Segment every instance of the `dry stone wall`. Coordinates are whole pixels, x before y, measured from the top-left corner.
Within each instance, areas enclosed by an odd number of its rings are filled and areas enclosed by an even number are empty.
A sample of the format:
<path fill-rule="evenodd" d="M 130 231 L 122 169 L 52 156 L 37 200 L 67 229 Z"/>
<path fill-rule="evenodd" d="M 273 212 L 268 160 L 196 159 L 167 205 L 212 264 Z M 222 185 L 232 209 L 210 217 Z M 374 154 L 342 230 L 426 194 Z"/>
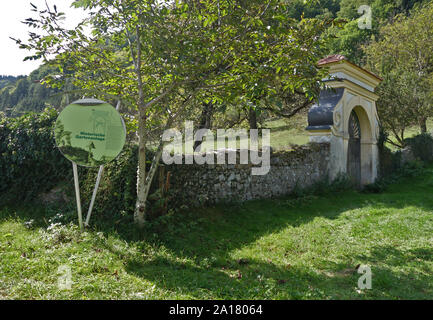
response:
<path fill-rule="evenodd" d="M 220 202 L 245 201 L 253 199 L 260 199 L 277 197 L 290 194 L 296 186 L 306 187 L 328 176 L 328 169 L 330 150 L 328 143 L 311 143 L 289 151 L 271 152 L 269 172 L 265 175 L 251 175 L 251 169 L 254 165 L 250 161 L 246 164 L 239 164 L 239 151 L 231 151 L 237 153 L 237 164 L 177 164 L 165 165 L 161 168 L 165 176 L 169 173 L 170 177 L 169 182 L 171 205 L 185 205 L 190 206 L 214 204 Z M 230 151 L 226 151 L 226 158 Z"/>

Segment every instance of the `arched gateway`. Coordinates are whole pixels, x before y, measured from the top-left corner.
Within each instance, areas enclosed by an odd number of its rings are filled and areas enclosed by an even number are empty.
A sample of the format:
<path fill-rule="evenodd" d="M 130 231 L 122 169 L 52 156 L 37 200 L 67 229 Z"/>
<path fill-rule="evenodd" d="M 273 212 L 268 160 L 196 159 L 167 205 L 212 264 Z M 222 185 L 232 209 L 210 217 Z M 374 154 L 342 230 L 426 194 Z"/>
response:
<path fill-rule="evenodd" d="M 308 115 L 308 130 L 310 134 L 310 142 L 329 142 L 331 150 L 329 168 L 330 179 L 334 179 L 339 173 L 346 173 L 359 186 L 374 182 L 377 176 L 378 158 L 377 140 L 379 133 L 379 122 L 375 103 L 379 97 L 373 92 L 382 79 L 368 71 L 348 61 L 343 55 L 333 55 L 319 61 L 319 66 L 329 68 L 329 77 L 325 79 L 327 88 L 321 91 L 318 103 L 312 106 Z"/>

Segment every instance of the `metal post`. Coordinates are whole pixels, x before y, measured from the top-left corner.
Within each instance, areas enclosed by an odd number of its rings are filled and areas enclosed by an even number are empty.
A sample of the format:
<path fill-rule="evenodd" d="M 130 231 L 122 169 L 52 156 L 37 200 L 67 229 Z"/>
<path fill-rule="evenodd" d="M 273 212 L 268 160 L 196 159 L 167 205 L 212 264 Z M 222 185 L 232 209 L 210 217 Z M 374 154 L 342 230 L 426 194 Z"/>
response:
<path fill-rule="evenodd" d="M 73 167 L 74 181 L 75 186 L 76 198 L 77 205 L 78 215 L 80 230 L 83 231 L 82 211 L 81 210 L 81 201 L 80 197 L 79 184 L 78 177 L 77 164 L 74 162 L 72 162 Z"/>
<path fill-rule="evenodd" d="M 95 186 L 93 192 L 90 205 L 88 211 L 87 218 L 86 216 L 85 226 L 87 227 L 89 224 L 89 222 L 93 207 L 97 192 L 99 186 L 103 171 L 104 167 L 104 165 L 101 165 L 99 169 Z"/>
<path fill-rule="evenodd" d="M 89 222 L 93 208 L 97 192 L 104 169 L 104 165 L 100 165 L 98 173 L 97 178 L 93 192 L 90 205 L 88 211 L 85 223 L 86 228 L 87 227 L 89 226 Z M 120 106 L 120 99 L 117 103 L 116 108 L 116 110 L 118 110 Z"/>

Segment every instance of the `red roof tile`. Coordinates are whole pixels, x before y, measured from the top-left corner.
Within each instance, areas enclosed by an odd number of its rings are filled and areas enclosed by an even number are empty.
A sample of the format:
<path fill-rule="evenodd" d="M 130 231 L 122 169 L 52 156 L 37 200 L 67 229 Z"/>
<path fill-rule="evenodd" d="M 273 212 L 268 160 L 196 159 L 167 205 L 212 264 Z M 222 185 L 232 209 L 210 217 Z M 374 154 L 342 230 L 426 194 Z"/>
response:
<path fill-rule="evenodd" d="M 344 55 L 334 54 L 333 54 L 318 61 L 317 65 L 320 67 L 331 63 L 339 62 L 344 60 L 361 70 L 362 70 L 373 76 L 381 81 L 383 81 L 383 79 L 377 75 L 353 63 L 347 59 Z"/>
<path fill-rule="evenodd" d="M 319 66 L 324 65 L 329 63 L 338 62 L 343 60 L 347 60 L 347 59 L 344 55 L 334 54 L 335 55 L 331 55 L 318 61 L 318 64 Z"/>

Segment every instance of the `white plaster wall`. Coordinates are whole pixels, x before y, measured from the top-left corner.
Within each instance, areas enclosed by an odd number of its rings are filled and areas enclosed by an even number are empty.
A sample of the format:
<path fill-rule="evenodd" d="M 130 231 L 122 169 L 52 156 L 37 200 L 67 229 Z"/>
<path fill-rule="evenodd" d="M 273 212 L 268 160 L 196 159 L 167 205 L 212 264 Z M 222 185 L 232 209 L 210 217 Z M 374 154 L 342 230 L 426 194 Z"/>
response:
<path fill-rule="evenodd" d="M 342 137 L 331 135 L 330 142 L 330 156 L 329 173 L 329 177 L 331 181 L 335 179 L 340 174 L 345 174 L 347 171 L 347 145 L 348 145 L 347 141 Z"/>
<path fill-rule="evenodd" d="M 309 141 L 315 143 L 330 143 L 331 139 L 331 135 L 327 134 L 329 135 L 310 135 L 309 137 Z"/>

